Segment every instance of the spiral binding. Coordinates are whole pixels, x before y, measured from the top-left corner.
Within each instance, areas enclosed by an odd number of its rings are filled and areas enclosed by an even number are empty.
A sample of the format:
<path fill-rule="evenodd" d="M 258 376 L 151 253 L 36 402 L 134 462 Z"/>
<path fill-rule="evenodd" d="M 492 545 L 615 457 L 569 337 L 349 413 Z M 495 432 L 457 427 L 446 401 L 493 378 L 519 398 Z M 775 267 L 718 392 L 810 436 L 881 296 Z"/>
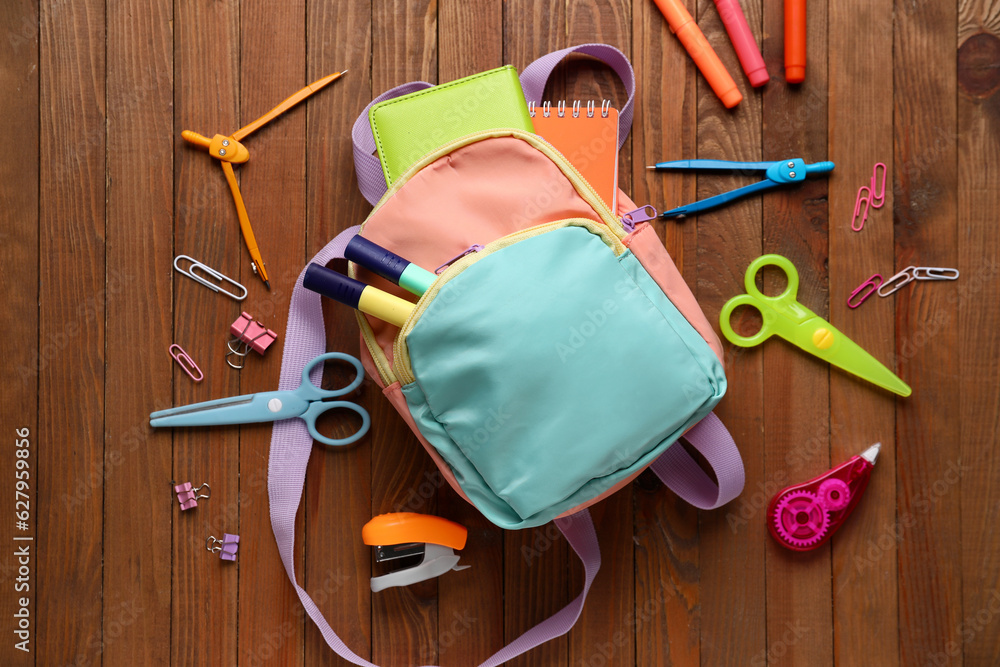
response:
<path fill-rule="evenodd" d="M 566 100 L 561 100 L 557 103 L 555 115 L 561 118 L 566 117 Z M 580 117 L 582 109 L 582 102 L 577 100 L 572 103 L 571 111 L 572 117 L 576 118 Z M 546 118 L 552 116 L 552 106 L 550 101 L 546 101 L 542 103 L 541 112 L 542 116 Z M 596 103 L 592 100 L 587 102 L 586 118 L 594 118 L 596 111 Z M 610 100 L 603 100 L 601 107 L 601 117 L 608 118 L 611 105 Z M 536 117 L 536 103 L 532 101 L 528 103 L 528 108 L 530 117 Z"/>

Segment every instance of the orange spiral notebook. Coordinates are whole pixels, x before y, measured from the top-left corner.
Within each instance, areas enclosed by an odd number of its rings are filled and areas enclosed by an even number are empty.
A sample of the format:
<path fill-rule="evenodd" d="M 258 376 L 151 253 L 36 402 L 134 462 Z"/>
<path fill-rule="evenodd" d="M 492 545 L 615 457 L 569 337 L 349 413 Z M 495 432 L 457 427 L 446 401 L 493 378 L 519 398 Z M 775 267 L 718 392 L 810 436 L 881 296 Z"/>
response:
<path fill-rule="evenodd" d="M 536 133 L 555 147 L 568 160 L 572 163 L 613 211 L 617 212 L 618 144 L 618 110 L 611 107 L 608 101 L 603 102 L 599 110 L 592 100 L 585 107 L 577 100 L 569 109 L 562 100 L 554 109 L 548 101 L 538 108 L 533 102 L 529 103 L 529 113 Z"/>

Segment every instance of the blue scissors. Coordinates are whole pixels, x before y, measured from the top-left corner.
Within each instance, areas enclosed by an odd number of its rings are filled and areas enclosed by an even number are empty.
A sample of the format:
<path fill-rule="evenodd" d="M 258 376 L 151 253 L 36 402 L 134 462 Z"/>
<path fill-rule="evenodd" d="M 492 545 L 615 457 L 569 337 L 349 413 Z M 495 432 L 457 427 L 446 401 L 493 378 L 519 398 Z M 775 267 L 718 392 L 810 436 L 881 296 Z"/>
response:
<path fill-rule="evenodd" d="M 679 218 L 703 212 L 748 195 L 764 191 L 786 184 L 804 181 L 807 175 L 830 173 L 835 167 L 833 162 L 826 161 L 808 165 L 800 158 L 771 162 L 738 162 L 701 159 L 661 162 L 647 168 L 659 171 L 730 172 L 764 172 L 765 180 L 663 212 L 660 217 L 665 218 Z"/>
<path fill-rule="evenodd" d="M 307 364 L 302 372 L 302 383 L 297 389 L 286 391 L 273 391 L 215 400 L 154 412 L 150 416 L 150 426 L 157 427 L 222 425 L 278 421 L 297 417 L 306 422 L 309 432 L 314 439 L 328 446 L 341 446 L 356 442 L 370 429 L 370 414 L 360 405 L 346 401 L 331 401 L 323 400 L 346 395 L 358 388 L 364 379 L 364 370 L 359 360 L 352 356 L 341 353 L 326 353 L 316 357 Z M 340 439 L 327 438 L 316 429 L 316 422 L 319 415 L 329 410 L 339 408 L 348 409 L 357 413 L 362 419 L 361 427 L 351 436 Z M 317 365 L 333 360 L 347 361 L 356 369 L 356 378 L 344 388 L 329 390 L 318 387 L 310 380 L 310 371 Z"/>

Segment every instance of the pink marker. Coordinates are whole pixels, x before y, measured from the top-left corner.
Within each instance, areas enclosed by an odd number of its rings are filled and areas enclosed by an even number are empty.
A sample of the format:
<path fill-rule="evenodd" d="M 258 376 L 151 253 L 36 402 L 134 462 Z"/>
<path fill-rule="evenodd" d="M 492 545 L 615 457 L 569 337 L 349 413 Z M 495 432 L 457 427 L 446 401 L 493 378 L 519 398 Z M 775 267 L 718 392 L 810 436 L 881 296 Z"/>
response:
<path fill-rule="evenodd" d="M 742 67 L 752 86 L 757 87 L 763 86 L 770 80 L 759 48 L 747 22 L 738 0 L 715 0 L 718 11 L 731 40 Z"/>

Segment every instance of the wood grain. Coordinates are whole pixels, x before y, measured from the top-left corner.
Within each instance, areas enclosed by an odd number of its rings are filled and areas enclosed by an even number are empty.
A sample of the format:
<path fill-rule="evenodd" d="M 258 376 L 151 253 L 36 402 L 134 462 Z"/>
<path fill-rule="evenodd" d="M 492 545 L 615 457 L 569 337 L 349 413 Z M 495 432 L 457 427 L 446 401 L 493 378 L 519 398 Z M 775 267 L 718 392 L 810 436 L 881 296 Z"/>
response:
<path fill-rule="evenodd" d="M 8 28 L 8 39 L 0 42 L 0 116 L 7 122 L 7 130 L 0 135 L 0 198 L 4 203 L 0 243 L 0 287 L 5 295 L 0 306 L 0 317 L 9 331 L 0 341 L 0 354 L 6 361 L 0 369 L 0 417 L 14 443 L 0 454 L 0 465 L 5 473 L 0 481 L 0 495 L 27 504 L 14 509 L 29 514 L 23 530 L 12 521 L 0 529 L 4 543 L 14 545 L 0 559 L 0 581 L 10 593 L 0 603 L 0 611 L 5 619 L 14 619 L 27 609 L 28 623 L 37 618 L 37 577 L 27 582 L 19 570 L 22 564 L 16 552 L 27 546 L 35 561 L 39 551 L 34 539 L 40 514 L 37 502 L 38 474 L 39 262 L 39 84 L 38 5 L 32 0 L 4 3 L 0 10 L 0 23 Z M 0 663 L 14 666 L 33 665 L 37 643 L 37 631 L 30 636 L 11 634 L 12 640 L 0 644 Z"/>
<path fill-rule="evenodd" d="M 766 591 L 763 578 L 766 544 L 761 512 L 755 512 L 749 521 L 737 522 L 728 519 L 739 508 L 732 508 L 726 513 L 702 513 L 699 534 L 701 574 L 701 660 L 703 665 L 728 664 L 748 660 L 765 650 L 766 626 L 764 614 L 745 614 L 739 623 L 732 622 L 734 610 L 765 609 Z M 762 251 L 761 198 L 751 197 L 691 220 L 667 223 L 695 226 L 697 237 L 697 271 L 696 296 L 713 326 L 718 320 L 718 314 L 725 301 L 742 291 L 745 269 Z M 746 488 L 752 494 L 766 481 L 764 463 L 765 445 L 763 349 L 726 346 L 727 396 L 715 410 L 741 448 L 746 474 Z M 698 131 L 697 154 L 685 157 L 747 161 L 761 158 L 761 101 L 758 95 L 748 93 L 736 109 L 726 111 L 700 74 L 697 83 L 698 105 Z M 699 1 L 697 17 L 703 31 L 731 74 L 740 71 L 713 3 Z M 698 177 L 696 200 L 745 185 L 747 177 L 709 175 Z M 748 86 L 741 81 L 740 88 L 745 92 Z"/>
<path fill-rule="evenodd" d="M 169 431 L 155 431 L 147 425 L 150 411 L 170 406 L 172 361 L 165 351 L 172 343 L 172 291 L 167 276 L 171 274 L 173 217 L 173 56 L 170 7 L 144 7 L 129 1 L 108 6 L 107 155 L 107 234 L 107 292 L 116 294 L 107 304 L 107 355 L 104 517 L 104 649 L 101 658 L 108 664 L 167 664 L 171 655 L 171 522 L 176 504 L 170 490 L 172 449 Z M 131 298 L 137 284 L 144 284 L 144 298 Z M 133 22 L 133 14 L 147 13 L 147 21 Z M 145 150 L 134 150 L 140 137 Z M 164 279 L 146 280 L 140 276 L 156 276 Z"/>
<path fill-rule="evenodd" d="M 997 382 L 998 365 L 995 303 L 1000 303 L 997 278 L 1000 273 L 1000 236 L 994 223 L 1000 200 L 994 165 L 1000 164 L 1000 148 L 995 138 L 1000 135 L 1000 100 L 996 68 L 1000 33 L 1000 12 L 995 4 L 983 2 L 960 2 L 958 30 L 958 158 L 957 181 L 958 264 L 962 283 L 946 297 L 958 307 L 958 319 L 946 325 L 957 329 L 960 357 L 960 457 L 967 467 L 961 482 L 962 601 L 960 635 L 953 645 L 946 644 L 935 657 L 971 665 L 994 663 L 1000 652 L 1000 634 L 997 630 L 1000 611 L 1000 565 L 995 554 L 1000 553 L 1000 541 L 993 526 L 996 508 L 1000 502 L 1000 461 L 995 450 L 1000 398 Z"/>
<path fill-rule="evenodd" d="M 343 77 L 309 101 L 307 109 L 306 177 L 308 181 L 306 255 L 296 272 L 338 232 L 363 221 L 371 208 L 359 193 L 352 171 L 350 126 L 373 95 L 370 78 L 372 7 L 355 3 L 307 3 L 307 80 L 311 81 L 335 71 L 349 70 Z M 360 541 L 361 527 L 372 517 L 371 476 L 372 452 L 381 445 L 374 432 L 357 445 L 339 452 L 315 444 L 306 476 L 304 564 L 299 579 L 344 642 L 357 654 L 372 657 L 371 603 L 371 549 Z M 343 305 L 327 303 L 324 308 L 328 350 L 358 355 L 359 345 L 355 315 Z M 317 628 L 296 603 L 294 617 L 305 626 L 306 646 L 304 665 L 344 665 L 326 644 Z M 374 415 L 383 399 L 376 385 L 367 379 L 358 393 L 351 397 Z M 331 368 L 329 373 L 343 379 L 343 368 Z"/>
<path fill-rule="evenodd" d="M 886 187 L 886 202 L 881 209 L 872 209 L 861 233 L 850 230 L 858 187 L 870 182 L 876 162 L 887 164 L 887 183 L 893 182 L 892 137 L 886 130 L 892 123 L 892 98 L 884 92 L 893 85 L 883 64 L 891 60 L 892 9 L 887 3 L 832 3 L 829 8 L 830 43 L 829 58 L 829 157 L 837 166 L 830 178 L 829 269 L 831 321 L 838 329 L 894 371 L 894 301 L 874 296 L 855 310 L 845 304 L 850 292 L 876 272 L 888 278 L 893 272 L 893 187 Z M 830 377 L 830 460 L 835 466 L 878 441 L 883 445 L 871 482 L 849 522 L 833 538 L 833 596 L 834 651 L 839 664 L 900 664 L 896 539 L 891 538 L 899 520 L 896 510 L 896 426 L 893 395 L 831 368 Z M 875 642 L 859 642 L 857 638 L 869 635 L 885 638 Z M 848 98 L 851 104 L 837 103 Z"/>
<path fill-rule="evenodd" d="M 920 284 L 896 293 L 897 371 L 921 400 L 897 399 L 897 443 L 906 445 L 897 458 L 897 508 L 901 521 L 909 513 L 914 517 L 912 529 L 898 543 L 898 566 L 901 664 L 927 663 L 954 641 L 958 641 L 962 610 L 962 559 L 955 547 L 961 538 L 960 488 L 963 471 L 961 444 L 955 437 L 960 408 L 955 400 L 963 380 L 956 371 L 958 332 L 953 325 L 941 326 L 956 320 L 957 306 L 949 297 L 956 285 Z M 927 4 L 898 6 L 895 18 L 894 81 L 894 208 L 896 271 L 910 266 L 954 267 L 958 260 L 956 148 L 956 4 Z"/>
<path fill-rule="evenodd" d="M 309 144 L 306 132 L 307 101 L 290 110 L 242 140 L 252 158 L 237 169 L 241 190 L 271 285 L 271 291 L 255 290 L 256 297 L 240 306 L 280 336 L 263 357 L 251 352 L 239 374 L 241 394 L 278 387 L 288 308 L 297 272 L 305 262 L 306 208 L 306 153 Z M 279 656 L 286 663 L 301 663 L 303 654 L 303 630 L 298 597 L 283 573 L 283 565 L 273 542 L 268 506 L 267 476 L 271 429 L 264 425 L 240 428 L 239 467 L 239 528 L 249 538 L 241 540 L 238 625 L 240 664 L 265 664 Z M 305 0 L 285 2 L 243 2 L 240 7 L 239 72 L 240 126 L 246 126 L 311 81 L 306 75 Z M 240 274 L 243 284 L 259 287 L 260 280 L 253 273 L 245 250 L 241 249 Z M 336 89 L 336 82 L 317 94 L 328 94 Z M 258 572 L 275 572 L 274 577 L 260 578 Z"/>
<path fill-rule="evenodd" d="M 178 3 L 174 19 L 174 254 L 186 254 L 245 284 L 250 304 L 266 292 L 260 279 L 243 279 L 240 267 L 248 262 L 234 204 L 219 163 L 204 151 L 178 139 L 185 128 L 208 136 L 233 133 L 241 126 L 239 108 L 239 2 L 231 0 L 212 4 Z M 223 533 L 239 533 L 239 429 L 228 427 L 174 429 L 174 481 L 211 484 L 212 498 L 183 513 L 174 507 L 172 646 L 171 661 L 182 665 L 201 661 L 230 664 L 238 660 L 238 563 L 225 563 L 205 549 L 209 535 L 220 539 Z M 240 375 L 224 361 L 230 325 L 242 311 L 242 305 L 173 272 L 174 306 L 174 339 L 197 360 L 206 378 L 195 385 L 178 367 L 173 370 L 175 406 L 240 394 Z M 211 26 L 210 38 L 204 27 Z"/>
<path fill-rule="evenodd" d="M 592 587 L 585 607 L 576 625 L 568 636 L 568 661 L 576 665 L 630 665 L 634 663 L 635 650 L 630 621 L 634 613 L 634 591 L 633 518 L 631 493 L 624 490 L 591 509 L 602 557 L 601 570 Z M 610 2 L 587 2 L 567 3 L 566 28 L 566 46 L 595 42 L 611 44 L 627 55 L 631 53 L 631 3 L 622 1 Z M 614 106 L 621 108 L 627 99 L 624 87 L 612 69 L 590 58 L 572 58 L 568 64 L 565 96 L 566 100 L 611 100 Z M 632 156 L 631 142 L 627 141 L 619 152 L 619 186 L 630 193 Z M 568 550 L 571 598 L 576 596 L 584 578 L 584 568 L 574 553 Z M 538 58 L 546 53 L 533 54 Z"/>
<path fill-rule="evenodd" d="M 508 643 L 564 606 L 573 597 L 567 564 L 573 556 L 554 523 L 544 527 L 519 531 L 507 531 L 504 536 L 504 642 Z M 563 5 L 536 0 L 511 0 L 506 3 L 503 28 L 505 60 L 522 70 L 539 56 L 570 45 L 566 35 L 566 9 Z M 568 645 L 565 637 L 559 637 L 506 664 L 510 667 L 521 667 L 568 664 Z M 565 68 L 556 68 L 545 91 L 545 98 L 555 100 L 566 98 Z"/>
<path fill-rule="evenodd" d="M 443 479 L 418 442 L 388 402 L 381 400 L 373 404 L 372 471 L 372 516 L 393 511 L 413 511 L 432 514 L 437 512 L 437 489 Z M 437 3 L 432 1 L 406 2 L 399 0 L 380 0 L 372 5 L 373 46 L 372 61 L 372 88 L 375 95 L 403 83 L 416 80 L 437 83 Z M 437 581 L 432 580 L 404 588 L 392 588 L 372 597 L 372 642 L 374 662 L 396 664 L 427 664 L 437 662 L 436 640 L 439 634 L 438 622 Z"/>
<path fill-rule="evenodd" d="M 459 523 L 469 530 L 467 545 L 461 552 L 462 564 L 471 564 L 472 568 L 459 576 L 446 576 L 438 579 L 438 635 L 432 652 L 437 654 L 437 663 L 444 667 L 477 665 L 504 646 L 503 606 L 493 602 L 503 598 L 504 531 L 490 523 L 476 508 L 456 494 L 448 484 L 442 484 L 436 498 L 439 515 Z M 502 33 L 502 4 L 497 0 L 446 0 L 438 4 L 439 80 L 446 82 L 504 65 Z"/>
<path fill-rule="evenodd" d="M 656 476 L 646 472 L 634 489 L 635 603 L 629 631 L 635 636 L 635 665 L 700 665 L 700 610 L 698 512 L 665 489 Z M 638 3 L 633 6 L 633 32 L 632 65 L 638 74 L 633 130 L 631 134 L 633 199 L 639 206 L 648 203 L 661 210 L 696 200 L 694 175 L 658 173 L 645 168 L 657 162 L 694 155 L 697 104 L 695 67 L 653 3 Z M 697 241 L 694 225 L 656 222 L 658 230 L 677 267 L 691 285 L 696 277 L 696 262 L 684 260 L 695 255 Z M 656 85 L 645 85 L 646 80 L 660 82 Z"/>
<path fill-rule="evenodd" d="M 750 183 L 755 177 L 649 173 L 647 163 L 682 158 L 833 160 L 836 172 L 689 220 L 653 223 L 714 326 L 723 302 L 743 289 L 744 269 L 761 252 L 783 253 L 800 269 L 799 299 L 910 383 L 914 395 L 898 399 L 777 340 L 747 351 L 725 344 L 729 389 L 718 411 L 743 452 L 748 482 L 742 497 L 721 511 L 697 512 L 648 475 L 592 510 L 605 558 L 577 628 L 510 665 L 988 665 L 1000 656 L 1000 542 L 991 528 L 999 494 L 997 315 L 1000 95 L 1000 17 L 994 2 L 915 3 L 886 0 L 809 4 L 808 77 L 798 88 L 783 81 L 783 2 L 759 0 L 741 2 L 773 78 L 762 91 L 749 88 L 712 1 L 687 4 L 746 98 L 735 110 L 725 111 L 651 1 L 381 0 L 371 3 L 229 1 L 141 6 L 134 1 L 9 0 L 0 9 L 0 108 L 7 125 L 0 141 L 0 281 L 5 327 L 0 388 L 6 427 L 30 429 L 30 530 L 0 526 L 0 539 L 32 535 L 31 591 L 12 593 L 17 558 L 0 556 L 1 610 L 12 620 L 20 594 L 30 598 L 32 653 L 0 645 L 1 664 L 347 664 L 332 652 L 297 600 L 273 544 L 267 508 L 268 425 L 153 431 L 145 422 L 153 409 L 276 388 L 291 286 L 308 259 L 340 231 L 364 220 L 370 211 L 353 178 L 351 125 L 372 97 L 407 80 L 447 81 L 508 63 L 520 68 L 552 50 L 586 42 L 609 42 L 630 55 L 637 78 L 634 130 L 620 155 L 620 183 L 637 203 L 669 208 Z M 449 489 L 400 418 L 369 379 L 354 398 L 373 414 L 372 434 L 354 448 L 313 450 L 297 533 L 297 576 L 339 635 L 359 654 L 381 665 L 474 665 L 566 604 L 578 591 L 583 572 L 555 527 L 502 532 Z M 884 445 L 864 500 L 828 546 L 806 556 L 781 550 L 767 535 L 763 509 L 773 493 L 858 453 L 876 440 Z M 371 594 L 372 554 L 358 533 L 374 514 L 403 509 L 445 515 L 471 528 L 462 562 L 473 569 L 404 589 Z M 180 140 L 180 132 L 231 133 L 309 82 L 345 68 L 348 75 L 245 140 L 253 159 L 236 170 L 273 286 L 271 293 L 252 275 L 229 191 L 216 160 Z M 612 71 L 584 56 L 556 68 L 546 98 L 625 100 Z M 911 264 L 959 268 L 958 282 L 918 282 L 852 311 L 846 296 L 873 272 L 887 276 Z M 224 361 L 228 326 L 245 309 L 279 332 L 278 346 L 236 373 Z M 173 272 L 176 254 L 189 254 L 247 285 L 249 297 L 238 304 Z M 887 201 L 857 234 L 848 228 L 856 194 L 878 160 L 889 165 Z M 349 308 L 326 302 L 328 349 L 358 354 L 357 325 Z M 169 490 L 169 480 L 211 483 L 213 498 L 182 514 Z M 242 533 L 239 562 L 227 565 L 204 550 L 207 536 Z M 181 343 L 206 373 L 196 385 L 164 353 L 171 342 Z M 15 447 L 0 455 L 0 495 L 15 496 Z M 320 427 L 339 434 L 357 425 L 333 414 Z M 343 381 L 346 369 L 330 366 L 324 383 Z M 783 282 L 767 271 L 761 285 L 773 293 Z M 737 329 L 752 330 L 755 318 L 738 312 Z"/>
<path fill-rule="evenodd" d="M 782 341 L 763 346 L 764 377 L 765 486 L 770 491 L 817 476 L 829 468 L 829 364 Z M 829 546 L 808 555 L 790 551 L 769 538 L 766 542 L 767 622 L 767 649 L 763 655 L 769 665 L 832 665 L 834 660 L 832 633 L 831 559 Z M 772 3 L 763 10 L 764 33 L 774 36 L 763 43 L 763 53 L 775 83 L 761 89 L 763 122 L 763 159 L 778 160 L 801 157 L 809 164 L 827 159 L 827 73 L 825 67 L 806 67 L 806 80 L 797 86 L 783 85 L 783 7 Z M 797 299 L 821 317 L 828 318 L 828 203 L 829 177 L 820 175 L 794 187 L 762 195 L 764 252 L 776 252 L 788 258 L 800 273 Z M 827 8 L 820 3 L 809 4 L 807 44 L 813 61 L 826 59 Z M 788 282 L 778 271 L 765 271 L 762 279 L 765 294 L 779 294 Z M 751 17 L 762 8 L 745 5 Z M 810 112 L 807 121 L 800 120 L 803 108 Z M 802 461 L 802 465 L 794 469 L 788 462 Z"/>
<path fill-rule="evenodd" d="M 39 149 L 39 354 L 47 361 L 39 364 L 37 450 L 39 515 L 36 569 L 37 613 L 36 637 L 59 637 L 59 641 L 39 641 L 35 646 L 37 663 L 64 664 L 82 658 L 100 661 L 105 608 L 102 594 L 105 397 L 105 326 L 108 300 L 124 297 L 124 284 L 115 295 L 109 293 L 106 269 L 105 224 L 106 205 L 105 4 L 94 2 L 66 3 L 50 2 L 40 6 L 39 51 L 40 144 Z"/>

